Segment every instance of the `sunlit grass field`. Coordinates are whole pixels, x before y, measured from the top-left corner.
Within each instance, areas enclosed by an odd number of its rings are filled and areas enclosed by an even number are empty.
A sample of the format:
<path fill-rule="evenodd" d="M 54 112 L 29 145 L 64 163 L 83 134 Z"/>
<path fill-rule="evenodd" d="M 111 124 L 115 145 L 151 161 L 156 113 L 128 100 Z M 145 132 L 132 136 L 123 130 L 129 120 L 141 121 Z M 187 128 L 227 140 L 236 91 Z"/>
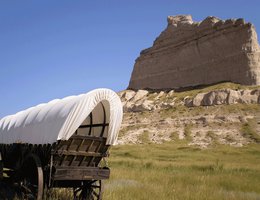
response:
<path fill-rule="evenodd" d="M 154 144 L 116 146 L 111 149 L 111 155 L 108 161 L 111 169 L 111 176 L 109 180 L 105 182 L 104 200 L 142 200 L 147 199 L 151 200 L 166 199 L 190 200 L 194 199 L 203 200 L 219 200 L 223 199 L 230 200 L 239 200 L 260 199 L 260 144 L 253 144 L 244 147 L 236 148 L 225 145 L 217 145 L 208 149 L 201 149 L 194 147 L 188 146 L 185 141 L 176 141 L 158 145 Z"/>

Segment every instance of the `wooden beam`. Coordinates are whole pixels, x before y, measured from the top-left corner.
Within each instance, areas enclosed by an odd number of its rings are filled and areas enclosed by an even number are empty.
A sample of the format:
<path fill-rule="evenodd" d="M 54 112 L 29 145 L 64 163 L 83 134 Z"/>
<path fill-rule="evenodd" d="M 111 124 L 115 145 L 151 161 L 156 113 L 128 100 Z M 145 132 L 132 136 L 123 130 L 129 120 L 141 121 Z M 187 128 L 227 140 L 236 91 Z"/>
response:
<path fill-rule="evenodd" d="M 53 180 L 57 181 L 58 180 L 97 180 L 108 179 L 110 175 L 110 169 L 106 168 L 90 167 L 74 167 L 70 166 L 68 167 L 64 167 L 60 166 L 62 167 L 57 167 L 54 174 L 53 175 Z"/>
<path fill-rule="evenodd" d="M 68 156 L 91 156 L 98 157 L 102 157 L 106 156 L 106 154 L 100 153 L 91 152 L 73 151 L 69 150 L 71 151 L 63 150 L 58 150 L 55 152 L 59 155 Z"/>

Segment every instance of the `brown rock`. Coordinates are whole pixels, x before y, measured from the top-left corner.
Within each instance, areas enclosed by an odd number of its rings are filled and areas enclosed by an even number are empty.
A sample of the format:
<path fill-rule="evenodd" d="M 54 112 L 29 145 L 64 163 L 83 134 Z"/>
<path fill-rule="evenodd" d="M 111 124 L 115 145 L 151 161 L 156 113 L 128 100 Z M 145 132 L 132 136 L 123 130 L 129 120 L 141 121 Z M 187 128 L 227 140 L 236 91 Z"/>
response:
<path fill-rule="evenodd" d="M 130 90 L 126 90 L 124 94 L 123 93 L 122 98 L 125 98 L 126 101 L 128 101 L 132 99 L 135 95 L 136 93 L 135 92 Z"/>
<path fill-rule="evenodd" d="M 202 105 L 205 106 L 209 106 L 214 105 L 215 95 L 216 97 L 216 92 L 214 91 L 212 92 L 210 92 L 204 95 L 202 102 Z"/>
<path fill-rule="evenodd" d="M 239 91 L 231 90 L 229 90 L 229 94 L 227 99 L 227 103 L 230 104 L 234 104 L 238 103 L 240 98 L 241 98 L 241 95 Z"/>
<path fill-rule="evenodd" d="M 170 90 L 172 91 L 169 91 L 166 97 L 170 97 L 173 96 L 174 92 L 174 90 Z"/>
<path fill-rule="evenodd" d="M 253 103 L 258 103 L 258 97 L 257 93 L 253 93 L 253 95 L 251 90 L 245 90 L 241 92 L 241 96 L 240 101 L 242 103 L 248 104 Z"/>
<path fill-rule="evenodd" d="M 145 90 L 138 90 L 134 97 L 132 101 L 135 102 L 142 99 L 146 96 L 147 96 L 149 92 Z"/>
<path fill-rule="evenodd" d="M 147 100 L 144 101 L 144 102 L 140 104 L 134 105 L 131 109 L 132 112 L 138 112 L 149 111 L 153 110 L 153 101 Z"/>
<path fill-rule="evenodd" d="M 188 96 L 183 99 L 184 105 L 188 107 L 192 107 L 193 105 L 193 99 Z"/>
<path fill-rule="evenodd" d="M 198 106 L 202 105 L 202 100 L 203 100 L 206 93 L 200 93 L 196 95 L 193 100 L 192 103 L 193 106 Z"/>
<path fill-rule="evenodd" d="M 158 100 L 159 99 L 165 94 L 164 91 L 161 91 L 155 98 L 155 100 Z"/>
<path fill-rule="evenodd" d="M 202 104 L 202 105 L 206 106 L 217 105 L 226 104 L 227 102 L 228 92 L 225 90 L 221 90 L 217 91 L 213 91 L 206 94 L 203 99 Z"/>

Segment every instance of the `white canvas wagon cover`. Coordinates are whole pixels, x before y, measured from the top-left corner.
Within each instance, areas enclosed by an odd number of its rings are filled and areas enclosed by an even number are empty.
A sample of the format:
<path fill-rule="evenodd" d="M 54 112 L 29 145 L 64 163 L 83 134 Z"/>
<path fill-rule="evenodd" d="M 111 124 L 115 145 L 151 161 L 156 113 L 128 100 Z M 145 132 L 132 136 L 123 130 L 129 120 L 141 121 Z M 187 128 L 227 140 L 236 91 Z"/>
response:
<path fill-rule="evenodd" d="M 38 105 L 12 115 L 6 116 L 0 120 L 0 143 L 4 144 L 19 143 L 42 144 L 51 144 L 59 140 L 68 140 L 83 122 L 97 106 L 101 102 L 109 122 L 107 134 L 107 144 L 111 145 L 115 143 L 117 138 L 122 119 L 123 112 L 122 111 L 122 105 L 120 99 L 116 93 L 109 89 L 97 89 L 78 96 L 71 96 L 61 99 L 56 99 L 47 103 Z M 98 113 L 96 117 L 97 118 L 99 117 Z"/>

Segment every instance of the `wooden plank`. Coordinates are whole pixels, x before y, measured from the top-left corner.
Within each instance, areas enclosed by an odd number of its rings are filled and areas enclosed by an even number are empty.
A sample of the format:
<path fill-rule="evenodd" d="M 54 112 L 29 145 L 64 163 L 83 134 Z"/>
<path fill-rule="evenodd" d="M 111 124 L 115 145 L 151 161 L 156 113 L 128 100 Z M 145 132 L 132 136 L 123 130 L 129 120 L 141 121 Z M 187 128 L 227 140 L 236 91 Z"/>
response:
<path fill-rule="evenodd" d="M 91 144 L 87 147 L 86 152 L 90 152 L 89 151 L 91 148 L 94 142 L 94 140 L 92 140 Z"/>
<path fill-rule="evenodd" d="M 86 158 L 85 155 L 84 158 L 83 156 L 81 160 L 78 165 L 79 166 L 83 165 L 82 164 L 82 162 L 83 164 Z"/>
<path fill-rule="evenodd" d="M 60 165 L 63 165 L 64 161 L 67 159 L 67 155 L 64 156 L 63 155 L 60 161 Z"/>
<path fill-rule="evenodd" d="M 69 145 L 68 144 L 67 150 L 69 150 L 71 146 L 74 141 L 74 139 L 72 137 Z"/>
<path fill-rule="evenodd" d="M 110 175 L 110 169 L 106 168 L 90 167 L 75 167 L 69 166 L 71 167 L 57 167 L 55 172 L 53 175 L 53 180 L 97 180 L 108 179 Z"/>
<path fill-rule="evenodd" d="M 74 155 L 73 159 L 70 161 L 69 166 L 71 166 L 76 159 L 77 157 L 77 155 Z"/>
<path fill-rule="evenodd" d="M 77 151 L 79 151 L 81 147 L 85 141 L 85 139 L 83 139 L 82 141 L 81 139 L 80 146 L 79 144 L 76 150 Z"/>
<path fill-rule="evenodd" d="M 99 157 L 103 157 L 107 155 L 102 153 L 91 152 L 73 151 L 62 150 L 58 150 L 55 152 L 59 155 L 68 156 L 90 156 Z"/>
<path fill-rule="evenodd" d="M 95 151 L 96 152 L 100 152 L 100 148 L 105 146 L 102 145 L 102 143 L 99 143 L 96 148 Z"/>
<path fill-rule="evenodd" d="M 88 163 L 88 166 L 95 166 L 99 164 L 94 162 L 94 161 L 97 156 L 92 156 L 92 157 Z M 99 152 L 100 147 L 102 146 L 102 143 L 99 143 L 95 149 L 95 152 Z M 107 154 L 102 154 L 103 156 L 101 157 L 103 157 Z"/>
<path fill-rule="evenodd" d="M 93 161 L 95 157 L 92 156 L 90 160 L 87 165 L 88 166 L 92 166 Z"/>

